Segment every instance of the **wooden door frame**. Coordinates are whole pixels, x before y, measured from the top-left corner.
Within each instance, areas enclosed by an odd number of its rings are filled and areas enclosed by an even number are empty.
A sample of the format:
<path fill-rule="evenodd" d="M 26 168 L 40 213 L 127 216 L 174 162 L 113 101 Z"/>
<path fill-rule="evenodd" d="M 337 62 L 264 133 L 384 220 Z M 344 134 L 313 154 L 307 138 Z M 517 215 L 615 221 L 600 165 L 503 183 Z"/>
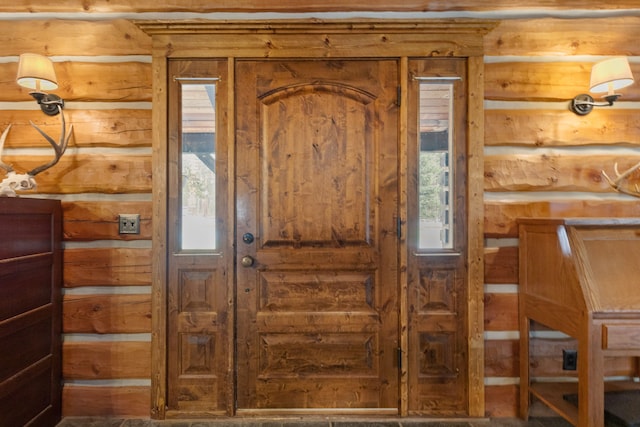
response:
<path fill-rule="evenodd" d="M 313 58 L 317 59 L 336 58 L 396 58 L 399 62 L 399 86 L 402 99 L 406 99 L 408 91 L 408 57 L 462 57 L 468 60 L 468 122 L 467 127 L 468 171 L 468 278 L 468 328 L 469 416 L 484 417 L 484 316 L 483 297 L 484 281 L 483 206 L 484 85 L 483 37 L 498 24 L 494 21 L 466 19 L 446 20 L 365 20 L 326 21 L 312 20 L 254 21 L 135 21 L 136 25 L 152 37 L 153 107 L 153 147 L 152 151 L 153 173 L 152 330 L 151 417 L 159 419 L 166 418 L 167 368 L 166 352 L 167 260 L 167 127 L 167 92 L 168 80 L 167 63 L 169 58 L 227 58 L 230 82 L 234 81 L 235 58 Z M 407 194 L 407 104 L 402 102 L 399 115 L 399 211 L 402 237 L 399 252 L 399 335 L 402 354 L 400 378 L 400 415 L 406 415 L 408 410 L 407 360 L 407 246 L 406 242 Z M 235 128 L 234 114 L 228 114 L 227 138 L 232 142 Z M 233 84 L 229 84 L 227 112 L 235 112 Z M 234 176 L 234 144 L 230 143 L 228 172 Z M 235 194 L 234 180 L 229 180 L 229 194 Z M 235 206 L 229 205 L 228 219 L 234 217 Z M 229 232 L 228 248 L 233 248 L 234 236 Z M 233 271 L 234 260 L 230 258 L 228 271 Z M 233 313 L 233 301 L 229 300 L 229 314 Z M 230 276 L 228 285 L 231 290 L 234 278 Z M 229 328 L 233 327 L 234 319 L 229 316 Z"/>

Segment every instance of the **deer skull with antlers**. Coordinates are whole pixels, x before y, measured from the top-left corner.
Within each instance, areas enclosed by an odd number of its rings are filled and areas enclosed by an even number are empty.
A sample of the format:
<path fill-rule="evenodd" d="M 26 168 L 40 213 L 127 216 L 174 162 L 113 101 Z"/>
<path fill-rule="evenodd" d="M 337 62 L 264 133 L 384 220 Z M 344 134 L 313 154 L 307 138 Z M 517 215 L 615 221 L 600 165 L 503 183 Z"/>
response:
<path fill-rule="evenodd" d="M 64 116 L 65 115 L 61 114 L 62 126 L 59 144 L 55 141 L 30 120 L 30 124 L 47 140 L 54 150 L 55 156 L 53 160 L 24 173 L 17 173 L 12 166 L 5 163 L 0 159 L 0 167 L 6 171 L 7 175 L 0 184 L 0 196 L 6 196 L 13 197 L 17 196 L 16 191 L 21 191 L 32 190 L 36 188 L 35 176 L 40 173 L 50 168 L 56 164 L 65 152 L 73 130 L 73 125 L 70 126 L 68 133 L 66 133 L 66 126 Z M 12 125 L 10 124 L 4 131 L 0 137 L 0 155 L 3 149 L 6 138 Z"/>

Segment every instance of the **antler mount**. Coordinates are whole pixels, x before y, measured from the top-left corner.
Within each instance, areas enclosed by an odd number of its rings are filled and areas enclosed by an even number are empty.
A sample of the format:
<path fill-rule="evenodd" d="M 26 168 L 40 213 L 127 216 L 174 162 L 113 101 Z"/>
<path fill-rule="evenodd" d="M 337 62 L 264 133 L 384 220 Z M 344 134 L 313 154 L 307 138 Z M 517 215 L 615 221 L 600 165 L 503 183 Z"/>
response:
<path fill-rule="evenodd" d="M 619 172 L 617 163 L 614 164 L 614 172 L 616 176 L 615 179 L 609 177 L 603 169 L 602 174 L 612 188 L 618 192 L 636 197 L 640 197 L 640 187 L 636 184 L 632 185 L 627 182 L 630 176 L 640 169 L 640 162 L 621 173 Z"/>
<path fill-rule="evenodd" d="M 23 173 L 18 173 L 14 170 L 12 165 L 8 165 L 1 160 L 1 156 L 7 136 L 11 128 L 11 124 L 6 128 L 0 137 L 0 168 L 5 170 L 8 174 L 0 184 L 0 196 L 17 197 L 16 191 L 21 191 L 34 190 L 36 186 L 35 176 L 57 164 L 67 148 L 73 129 L 73 125 L 70 126 L 67 133 L 64 115 L 60 103 L 55 104 L 56 114 L 59 112 L 61 116 L 61 131 L 60 138 L 58 143 L 30 120 L 30 124 L 47 140 L 54 150 L 55 155 L 54 159 L 27 172 Z"/>

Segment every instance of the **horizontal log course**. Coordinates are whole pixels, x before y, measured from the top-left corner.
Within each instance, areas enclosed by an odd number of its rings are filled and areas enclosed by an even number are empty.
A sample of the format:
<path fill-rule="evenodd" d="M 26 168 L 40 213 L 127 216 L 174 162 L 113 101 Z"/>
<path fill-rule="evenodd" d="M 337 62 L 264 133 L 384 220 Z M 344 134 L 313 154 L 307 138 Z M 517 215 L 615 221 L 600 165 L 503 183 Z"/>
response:
<path fill-rule="evenodd" d="M 621 146 L 637 147 L 640 143 L 637 134 L 640 127 L 640 116 L 636 109 L 611 109 L 603 108 L 598 110 L 597 120 L 585 120 L 583 116 L 577 115 L 567 109 L 566 111 L 550 110 L 533 110 L 529 109 L 517 110 L 496 110 L 486 109 L 485 114 L 485 147 L 496 146 L 557 147 L 575 147 L 608 144 L 615 144 Z"/>
<path fill-rule="evenodd" d="M 573 377 L 577 376 L 577 371 L 567 371 L 562 369 L 562 350 L 578 349 L 575 340 L 568 338 L 531 338 L 530 343 L 530 373 L 532 377 Z M 520 355 L 520 340 L 490 340 L 485 340 L 485 377 L 516 378 L 520 377 L 519 359 Z M 621 376 L 632 375 L 634 366 L 633 359 L 629 357 L 615 357 L 607 360 L 605 367 L 605 376 Z"/>
<path fill-rule="evenodd" d="M 81 249 L 66 249 L 64 255 L 64 287 L 92 286 L 151 286 L 151 249 L 141 248 L 83 248 Z"/>
<path fill-rule="evenodd" d="M 595 32 L 590 30 L 603 24 L 599 18 L 566 20 L 552 18 L 530 19 L 510 19 L 501 21 L 500 25 L 484 37 L 485 54 L 489 56 L 522 55 L 569 55 L 639 55 L 640 48 L 632 37 L 624 37 L 633 34 L 638 25 L 638 17 L 606 17 L 609 32 Z M 34 20 L 3 21 L 3 29 L 14 36 L 11 43 L 0 44 L 0 56 L 15 56 L 33 49 L 34 44 L 40 45 L 42 38 L 48 42 L 41 53 L 52 56 L 75 55 L 80 51 L 85 55 L 148 55 L 151 50 L 151 38 L 129 20 L 119 19 L 100 21 L 64 20 Z M 149 2 L 149 4 L 109 5 L 105 9 L 111 11 L 121 8 L 129 12 L 152 11 L 177 12 L 168 5 Z M 39 6 L 30 4 L 28 8 L 57 9 L 71 13 L 78 3 L 70 1 L 68 5 L 44 2 Z M 380 1 L 380 7 L 386 9 L 393 7 L 409 10 L 416 7 L 406 3 L 383 6 L 388 0 Z M 297 7 L 308 9 L 308 5 L 297 4 L 288 6 L 276 1 L 272 8 L 284 7 L 288 12 Z M 24 12 L 15 2 L 10 5 L 0 5 L 0 11 Z M 225 5 L 208 3 L 200 5 L 201 11 L 222 9 Z M 468 0 L 469 6 L 486 7 L 486 3 L 475 0 Z M 420 5 L 420 10 L 438 9 L 434 4 Z M 561 8 L 556 1 L 546 6 L 551 9 Z M 585 0 L 583 9 L 588 9 L 594 5 Z M 198 11 L 198 5 L 190 5 L 189 11 Z M 331 11 L 344 6 L 331 4 Z M 494 2 L 490 8 L 500 9 L 500 5 Z M 250 0 L 246 7 L 256 8 Z M 606 9 L 607 5 L 598 5 L 599 10 Z M 74 44 L 68 43 L 69 36 L 73 38 Z M 448 9 L 443 3 L 439 9 Z M 236 1 L 232 3 L 235 7 L 239 6 Z M 346 8 L 358 7 L 350 4 Z M 83 13 L 87 10 L 76 10 Z M 372 5 L 368 2 L 367 9 Z"/>
<path fill-rule="evenodd" d="M 69 143 L 69 148 L 80 147 L 109 147 L 120 148 L 147 147 L 152 148 L 152 137 L 151 110 L 139 109 L 85 110 L 66 109 L 64 110 L 67 132 L 73 124 L 73 136 Z M 61 121 L 60 116 L 51 117 L 36 111 L 10 110 L 0 111 L 0 132 L 12 125 L 5 142 L 5 148 L 41 148 L 50 146 L 46 139 L 29 123 L 32 122 L 47 134 L 53 137 L 57 142 L 61 131 Z"/>
<path fill-rule="evenodd" d="M 150 240 L 152 231 L 152 201 L 118 201 L 106 200 L 104 201 L 63 201 L 62 205 L 63 213 L 63 240 L 68 241 L 117 240 Z M 119 214 L 140 214 L 140 234 L 119 234 Z M 66 254 L 71 253 L 68 249 Z"/>
<path fill-rule="evenodd" d="M 142 31 L 131 21 L 123 19 L 116 19 L 103 21 L 97 20 L 87 21 L 71 19 L 50 19 L 45 20 L 33 19 L 29 20 L 2 20 L 2 34 L 11 35 L 10 42 L 0 43 L 0 56 L 17 56 L 23 53 L 34 51 L 34 46 L 38 46 L 38 53 L 49 56 L 78 55 L 98 56 L 135 55 L 149 55 L 152 48 L 151 38 Z M 33 11 L 33 3 L 28 6 L 19 6 L 15 3 L 13 10 L 17 12 Z M 2 4 L 0 11 L 8 7 Z M 47 44 L 42 44 L 45 39 Z"/>
<path fill-rule="evenodd" d="M 588 92 L 592 62 L 495 62 L 485 64 L 485 100 L 520 101 L 569 101 L 579 94 Z M 633 85 L 624 89 L 624 101 L 640 101 L 640 87 Z M 640 75 L 640 64 L 631 63 L 631 70 L 634 75 Z"/>
<path fill-rule="evenodd" d="M 63 361 L 62 372 L 64 380 L 114 379 L 149 378 L 151 374 L 151 342 L 65 342 L 62 349 L 63 353 Z"/>
<path fill-rule="evenodd" d="M 485 248 L 485 283 L 494 284 L 513 284 L 518 283 L 519 279 L 518 275 L 519 271 L 518 262 L 518 247 L 500 247 L 498 248 Z"/>
<path fill-rule="evenodd" d="M 517 313 L 518 313 L 518 295 L 514 293 L 485 293 L 484 302 L 484 326 L 486 331 L 516 331 L 519 329 Z"/>
<path fill-rule="evenodd" d="M 514 378 L 519 377 L 519 342 L 517 339 L 505 340 L 495 340 L 489 339 L 485 341 L 485 377 Z"/>
<path fill-rule="evenodd" d="M 100 334 L 113 333 L 151 333 L 151 295 L 142 294 L 140 295 L 65 295 L 63 299 L 63 333 L 96 333 Z"/>
<path fill-rule="evenodd" d="M 535 337 L 530 340 L 530 372 L 531 376 L 540 378 L 545 377 L 577 377 L 577 371 L 562 370 L 562 350 L 577 349 L 577 343 L 572 338 L 543 338 Z M 485 341 L 485 377 L 514 378 L 519 377 L 519 340 L 494 340 L 490 339 Z M 633 376 L 635 365 L 633 358 L 627 357 L 606 358 L 604 371 L 606 377 L 623 376 Z"/>
<path fill-rule="evenodd" d="M 634 200 L 624 200 L 613 202 L 606 200 L 550 200 L 548 201 L 485 201 L 485 237 L 498 238 L 513 238 L 518 237 L 517 218 L 549 218 L 557 217 L 561 218 L 584 217 L 640 217 L 640 203 Z"/>
<path fill-rule="evenodd" d="M 67 194 L 80 193 L 106 193 L 110 194 L 127 193 L 151 193 L 152 183 L 151 155 L 127 155 L 80 154 L 72 156 L 64 155 L 58 163 L 51 168 L 36 176 L 37 191 L 43 193 Z M 53 149 L 51 156 L 3 156 L 4 163 L 12 164 L 16 172 L 25 172 L 53 160 Z"/>
<path fill-rule="evenodd" d="M 491 385 L 485 386 L 485 416 L 498 418 L 505 417 L 515 417 L 518 413 L 518 386 L 510 384 L 506 385 Z"/>
<path fill-rule="evenodd" d="M 256 2 L 255 0 L 220 0 L 213 3 L 206 0 L 189 1 L 187 8 L 174 1 L 133 0 L 113 2 L 86 2 L 80 3 L 74 0 L 60 0 L 55 2 L 19 0 L 6 5 L 0 5 L 0 12 L 72 12 L 189 12 L 239 12 L 243 11 L 264 12 L 269 11 L 292 12 L 348 11 L 462 11 L 509 10 L 522 5 L 511 0 L 497 0 L 490 3 L 479 0 L 459 0 L 454 3 L 419 0 L 406 0 L 401 2 L 386 0 L 355 0 L 347 3 L 339 0 L 318 0 L 302 3 L 297 0 L 273 0 Z M 595 4 L 589 0 L 541 0 L 536 3 L 536 8 L 556 10 L 587 9 L 631 9 L 638 6 L 633 0 L 624 0 Z"/>
<path fill-rule="evenodd" d="M 62 395 L 62 417 L 85 416 L 108 417 L 116 417 L 148 418 L 150 413 L 150 387 L 142 386 L 127 386 L 117 387 L 109 386 L 101 387 L 64 384 Z"/>
<path fill-rule="evenodd" d="M 640 162 L 640 156 L 604 155 L 599 156 L 587 155 L 556 155 L 541 153 L 540 154 L 498 155 L 490 155 L 485 157 L 485 190 L 494 192 L 507 191 L 549 191 L 607 193 L 615 193 L 602 174 L 603 170 L 611 177 L 615 177 L 614 165 L 618 164 L 619 171 L 624 171 Z M 640 174 L 630 176 L 627 182 L 632 185 L 640 182 Z"/>
<path fill-rule="evenodd" d="M 485 54 L 489 56 L 507 55 L 524 56 L 608 55 L 617 55 L 632 56 L 640 54 L 640 47 L 637 42 L 632 36 L 640 24 L 640 17 L 606 17 L 607 31 L 593 31 L 604 24 L 603 19 L 573 19 L 567 20 L 552 18 L 503 20 L 497 28 L 485 36 Z"/>
<path fill-rule="evenodd" d="M 553 18 L 503 20 L 498 27 L 485 36 L 485 54 L 489 56 L 521 55 L 544 56 L 567 55 L 639 55 L 640 48 L 631 36 L 638 25 L 639 17 L 609 17 L 607 19 L 608 32 L 599 32 L 590 30 L 603 24 L 599 18 L 566 20 Z M 14 36 L 9 43 L 0 44 L 0 56 L 15 56 L 33 49 L 34 44 L 40 44 L 42 39 L 48 40 L 43 53 L 50 56 L 75 55 L 80 52 L 86 55 L 148 55 L 151 50 L 151 38 L 142 31 L 132 21 L 119 19 L 100 21 L 62 20 L 33 20 L 4 21 L 3 29 Z M 149 5 L 109 5 L 105 9 L 110 11 L 121 8 L 129 12 L 152 11 L 177 12 L 167 5 L 149 2 Z M 43 2 L 40 8 L 72 12 L 77 3 L 70 1 L 68 5 Z M 409 10 L 417 6 L 403 3 L 384 6 L 389 0 L 380 1 L 380 7 L 386 9 L 391 7 Z M 310 7 L 305 4 L 286 5 L 276 1 L 272 9 L 281 7 L 289 11 L 296 7 L 306 9 Z M 15 2 L 11 5 L 0 5 L 0 11 L 24 12 Z M 224 5 L 207 3 L 200 6 L 201 11 L 223 9 Z M 468 0 L 469 6 L 486 7 L 486 3 L 475 0 Z M 420 6 L 420 10 L 438 9 L 432 4 Z M 546 6 L 551 9 L 560 8 L 557 1 Z M 594 5 L 585 0 L 583 9 L 588 9 Z M 198 5 L 190 5 L 189 11 L 198 11 Z M 246 7 L 255 8 L 252 1 L 248 0 Z M 332 9 L 344 7 L 342 4 L 328 6 Z M 490 8 L 500 9 L 500 5 L 494 2 Z M 608 7 L 603 4 L 598 6 L 599 11 Z M 69 36 L 73 38 L 74 44 L 68 43 Z M 358 6 L 350 4 L 346 8 L 350 9 Z M 39 6 L 30 4 L 29 9 Z M 235 7 L 239 6 L 237 2 L 232 2 Z M 440 9 L 447 9 L 445 4 Z M 367 9 L 372 5 L 368 2 Z"/>
<path fill-rule="evenodd" d="M 533 377 L 577 377 L 577 371 L 565 370 L 562 369 L 562 355 L 563 350 L 577 350 L 578 345 L 575 339 L 571 338 L 535 338 L 530 341 L 530 372 Z M 636 365 L 633 357 L 613 357 L 605 359 L 604 372 L 604 377 L 615 377 L 634 376 Z"/>
<path fill-rule="evenodd" d="M 54 63 L 59 88 L 54 92 L 67 102 L 73 101 L 130 102 L 151 102 L 152 93 L 151 70 L 151 64 L 147 62 L 90 62 L 64 61 Z M 8 102 L 27 101 L 31 100 L 27 89 L 22 88 L 15 83 L 18 64 L 17 62 L 0 63 L 0 101 Z"/>

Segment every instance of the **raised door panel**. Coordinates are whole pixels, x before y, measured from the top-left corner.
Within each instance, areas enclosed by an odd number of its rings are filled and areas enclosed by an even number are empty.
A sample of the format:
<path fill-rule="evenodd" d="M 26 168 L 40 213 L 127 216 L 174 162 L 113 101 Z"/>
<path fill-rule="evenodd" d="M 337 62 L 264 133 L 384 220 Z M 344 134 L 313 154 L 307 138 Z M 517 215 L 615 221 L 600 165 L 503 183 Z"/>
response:
<path fill-rule="evenodd" d="M 397 112 L 396 108 L 397 64 L 393 61 L 239 61 L 237 71 L 237 236 L 254 235 L 255 241 L 237 240 L 238 258 L 249 262 L 237 266 L 237 365 L 239 410 L 280 410 L 342 408 L 370 408 L 397 411 L 397 288 L 395 218 L 397 198 Z"/>
<path fill-rule="evenodd" d="M 187 416 L 194 414 L 226 415 L 233 412 L 232 356 L 229 334 L 231 318 L 229 296 L 228 263 L 233 254 L 227 252 L 228 221 L 226 144 L 225 131 L 226 116 L 220 106 L 226 105 L 227 62 L 222 60 L 171 60 L 168 66 L 172 78 L 169 88 L 169 98 L 176 101 L 169 104 L 169 156 L 171 160 L 168 167 L 169 190 L 168 265 L 167 334 L 167 356 L 168 379 L 167 408 L 172 416 Z"/>
<path fill-rule="evenodd" d="M 467 415 L 469 406 L 468 375 L 467 289 L 469 281 L 467 267 L 467 193 L 468 147 L 466 131 L 467 109 L 467 91 L 466 60 L 457 58 L 410 59 L 409 66 L 408 115 L 411 119 L 408 128 L 408 188 L 408 259 L 408 410 L 410 414 L 437 416 Z"/>

